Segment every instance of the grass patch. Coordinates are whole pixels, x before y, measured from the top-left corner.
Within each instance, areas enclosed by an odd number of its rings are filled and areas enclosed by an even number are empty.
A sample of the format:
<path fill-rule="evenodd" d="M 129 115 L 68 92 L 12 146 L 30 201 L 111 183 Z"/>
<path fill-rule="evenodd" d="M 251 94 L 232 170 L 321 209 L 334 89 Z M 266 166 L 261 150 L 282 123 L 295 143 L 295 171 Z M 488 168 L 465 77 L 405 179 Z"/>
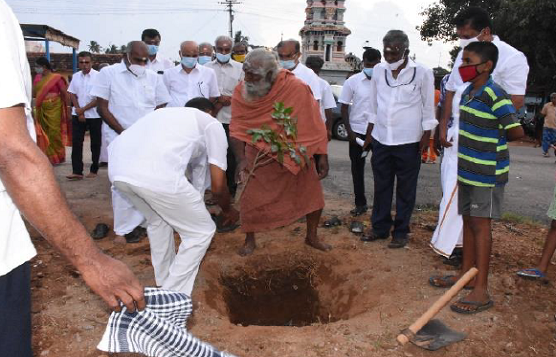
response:
<path fill-rule="evenodd" d="M 519 224 L 523 224 L 539 226 L 543 226 L 544 225 L 540 222 L 530 217 L 524 216 L 511 212 L 506 212 L 502 214 L 501 221 L 507 223 Z"/>

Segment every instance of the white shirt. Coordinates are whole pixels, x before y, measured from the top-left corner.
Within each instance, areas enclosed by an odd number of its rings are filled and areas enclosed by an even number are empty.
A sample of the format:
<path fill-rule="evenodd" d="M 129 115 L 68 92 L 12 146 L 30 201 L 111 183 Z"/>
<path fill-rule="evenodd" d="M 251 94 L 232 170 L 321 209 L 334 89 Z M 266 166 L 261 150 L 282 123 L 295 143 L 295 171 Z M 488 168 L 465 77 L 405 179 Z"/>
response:
<path fill-rule="evenodd" d="M 235 88 L 244 78 L 243 66 L 241 63 L 231 60 L 224 64 L 221 63 L 216 60 L 214 60 L 204 65 L 214 70 L 216 75 L 220 95 L 227 96 L 232 96 Z M 231 119 L 231 105 L 222 108 L 217 115 L 217 119 L 222 123 L 229 124 Z"/>
<path fill-rule="evenodd" d="M 154 111 L 157 106 L 170 102 L 170 97 L 163 83 L 161 76 L 150 70 L 146 70 L 142 76 L 138 77 L 133 74 L 127 69 L 126 65 L 122 62 L 105 68 L 97 75 L 91 91 L 91 95 L 109 101 L 108 108 L 122 127 L 126 130 L 139 119 L 148 113 Z"/>
<path fill-rule="evenodd" d="M 86 76 L 81 70 L 73 75 L 72 80 L 67 91 L 74 94 L 77 96 L 79 106 L 84 107 L 93 101 L 95 97 L 90 95 L 91 89 L 95 79 L 99 72 L 93 69 L 92 68 Z M 85 111 L 84 115 L 86 119 L 100 118 L 95 107 Z M 72 115 L 77 115 L 74 107 L 72 110 Z"/>
<path fill-rule="evenodd" d="M 348 105 L 351 104 L 349 115 L 349 122 L 352 131 L 359 134 L 366 134 L 368 124 L 368 120 L 367 116 L 370 111 L 371 80 L 366 76 L 364 72 L 361 72 L 350 77 L 344 82 L 341 94 L 339 100 L 340 103 Z"/>
<path fill-rule="evenodd" d="M 147 63 L 146 68 L 151 70 L 158 74 L 163 74 L 166 70 L 175 67 L 174 63 L 170 60 L 164 57 L 159 53 L 157 53 L 155 59 L 152 61 L 149 59 Z"/>
<path fill-rule="evenodd" d="M 419 142 L 424 131 L 434 129 L 438 123 L 435 117 L 434 102 L 434 79 L 432 70 L 409 59 L 406 67 L 399 72 L 397 80 L 393 78 L 392 72 L 385 63 L 381 63 L 374 67 L 373 76 L 371 80 L 370 103 L 370 109 L 368 113 L 368 121 L 374 125 L 372 133 L 373 138 L 384 145 L 401 145 Z"/>
<path fill-rule="evenodd" d="M 4 51 L 4 55 L 0 57 L 0 105 L 0 109 L 9 108 L 20 104 L 24 105 L 28 128 L 34 140 L 35 134 L 31 113 L 32 83 L 22 32 L 18 20 L 4 0 L 0 0 L 0 46 Z M 0 180 L 0 276 L 6 275 L 11 271 L 32 258 L 36 255 L 36 251 L 31 241 L 20 214 Z"/>
<path fill-rule="evenodd" d="M 164 108 L 148 114 L 129 129 L 125 131 L 113 141 L 109 148 L 109 177 L 111 182 L 120 181 L 158 192 L 171 193 L 177 193 L 189 184 L 185 174 L 189 171 L 191 183 L 199 192 L 203 192 L 210 184 L 210 169 L 209 164 L 215 165 L 225 171 L 227 167 L 227 142 L 225 132 L 221 123 L 209 115 L 195 108 Z"/>
<path fill-rule="evenodd" d="M 168 107 L 184 107 L 187 102 L 191 99 L 198 97 L 212 98 L 220 96 L 216 75 L 213 69 L 197 64 L 189 74 L 183 69 L 181 64 L 165 71 L 163 77 L 164 81 L 172 100 L 168 103 Z"/>
<path fill-rule="evenodd" d="M 320 103 L 321 111 L 321 116 L 326 124 L 326 117 L 325 110 L 330 109 L 336 108 L 337 106 L 330 84 L 325 80 L 319 77 L 320 82 L 321 86 L 321 97 L 322 99 Z"/>
<path fill-rule="evenodd" d="M 509 95 L 525 95 L 526 92 L 527 80 L 529 69 L 526 56 L 521 52 L 504 42 L 500 40 L 498 36 L 494 36 L 492 43 L 496 45 L 499 51 L 499 58 L 492 75 L 494 82 L 498 83 Z M 461 77 L 458 70 L 462 63 L 463 49 L 458 54 L 454 63 L 453 70 L 446 85 L 446 89 L 455 93 L 459 86 L 463 84 Z"/>
<path fill-rule="evenodd" d="M 309 85 L 311 89 L 316 100 L 319 101 L 322 99 L 322 95 L 320 78 L 315 74 L 313 70 L 310 69 L 301 63 L 300 62 L 292 72 L 296 77 L 300 79 L 308 85 Z"/>

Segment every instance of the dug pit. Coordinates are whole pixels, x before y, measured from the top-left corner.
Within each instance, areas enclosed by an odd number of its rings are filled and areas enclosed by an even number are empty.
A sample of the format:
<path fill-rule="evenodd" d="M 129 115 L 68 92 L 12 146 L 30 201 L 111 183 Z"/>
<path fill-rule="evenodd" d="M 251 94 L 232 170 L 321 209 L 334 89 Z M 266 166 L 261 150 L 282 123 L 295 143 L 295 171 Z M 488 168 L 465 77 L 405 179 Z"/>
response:
<path fill-rule="evenodd" d="M 356 294 L 356 289 L 343 289 L 339 287 L 347 281 L 332 276 L 328 266 L 312 259 L 290 260 L 289 264 L 278 264 L 274 258 L 272 263 L 244 266 L 221 275 L 220 282 L 223 289 L 223 298 L 226 305 L 227 314 L 231 323 L 244 326 L 254 325 L 265 326 L 308 326 L 316 323 L 324 324 L 346 319 L 350 317 L 351 304 Z"/>

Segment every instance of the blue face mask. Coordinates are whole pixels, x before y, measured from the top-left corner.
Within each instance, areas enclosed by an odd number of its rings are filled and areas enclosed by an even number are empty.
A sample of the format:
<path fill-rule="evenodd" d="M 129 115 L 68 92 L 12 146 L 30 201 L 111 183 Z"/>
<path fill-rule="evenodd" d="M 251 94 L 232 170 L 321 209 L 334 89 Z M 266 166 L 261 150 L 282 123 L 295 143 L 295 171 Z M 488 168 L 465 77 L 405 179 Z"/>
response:
<path fill-rule="evenodd" d="M 285 69 L 288 70 L 289 70 L 293 69 L 296 65 L 296 64 L 295 60 L 288 60 L 286 61 L 280 60 L 280 66 Z"/>
<path fill-rule="evenodd" d="M 212 60 L 213 59 L 209 56 L 199 56 L 198 59 L 199 64 L 204 65 Z"/>
<path fill-rule="evenodd" d="M 364 68 L 363 71 L 367 77 L 371 78 L 373 74 L 373 69 L 375 68 Z"/>
<path fill-rule="evenodd" d="M 190 69 L 194 68 L 197 63 L 197 57 L 182 57 L 181 62 L 182 65 L 189 69 Z"/>
<path fill-rule="evenodd" d="M 157 54 L 159 47 L 160 46 L 154 45 L 147 45 L 148 48 L 148 52 L 149 56 L 153 56 Z"/>
<path fill-rule="evenodd" d="M 226 54 L 226 55 L 218 53 L 216 53 L 217 60 L 221 63 L 227 63 L 229 62 L 231 58 L 231 54 Z"/>

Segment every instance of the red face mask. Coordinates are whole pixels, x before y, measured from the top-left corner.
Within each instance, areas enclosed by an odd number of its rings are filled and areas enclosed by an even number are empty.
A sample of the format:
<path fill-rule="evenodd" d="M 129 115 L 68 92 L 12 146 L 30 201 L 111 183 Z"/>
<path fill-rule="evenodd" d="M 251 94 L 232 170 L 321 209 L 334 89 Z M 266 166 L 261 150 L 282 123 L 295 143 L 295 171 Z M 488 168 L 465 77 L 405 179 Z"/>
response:
<path fill-rule="evenodd" d="M 471 81 L 481 74 L 477 69 L 477 67 L 484 63 L 482 63 L 474 65 L 460 66 L 458 69 L 463 82 L 465 83 Z"/>

